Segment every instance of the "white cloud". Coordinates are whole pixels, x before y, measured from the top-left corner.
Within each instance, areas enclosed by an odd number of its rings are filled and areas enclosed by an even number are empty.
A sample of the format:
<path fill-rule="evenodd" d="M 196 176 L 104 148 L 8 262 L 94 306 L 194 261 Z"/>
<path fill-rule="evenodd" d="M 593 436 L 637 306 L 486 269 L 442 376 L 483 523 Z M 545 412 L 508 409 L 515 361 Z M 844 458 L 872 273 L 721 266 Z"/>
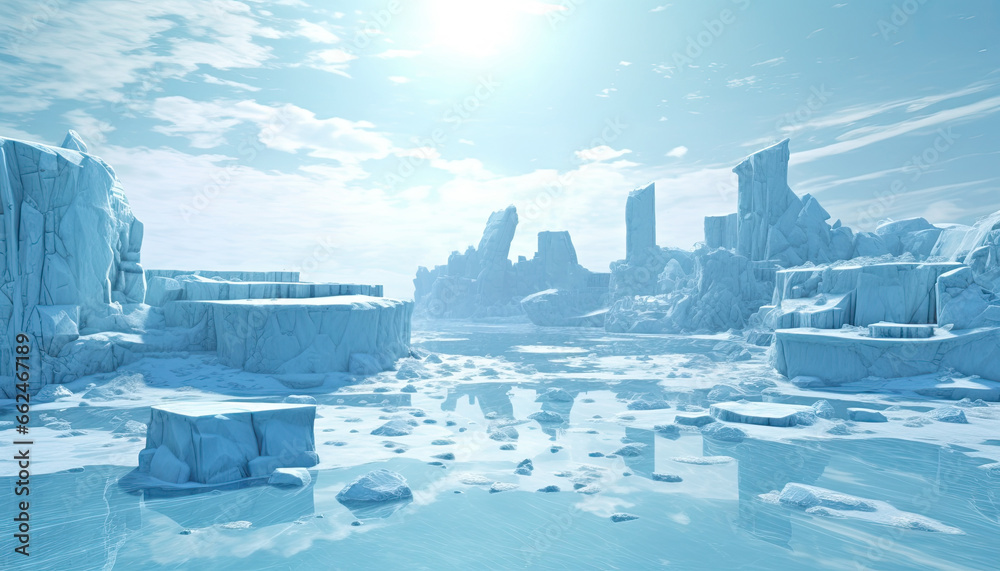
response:
<path fill-rule="evenodd" d="M 918 130 L 972 117 L 995 113 L 1000 109 L 1000 95 L 959 107 L 940 111 L 917 119 L 912 119 L 886 125 L 868 127 L 854 131 L 844 140 L 821 147 L 792 154 L 790 164 L 801 164 L 829 156 L 841 154 Z"/>
<path fill-rule="evenodd" d="M 305 150 L 310 157 L 335 160 L 346 166 L 354 166 L 364 160 L 386 158 L 395 148 L 385 135 L 374 130 L 374 125 L 365 121 L 354 121 L 335 117 L 324 119 L 317 118 L 313 112 L 291 104 L 274 107 L 260 104 L 252 100 L 237 101 L 219 100 L 208 102 L 194 101 L 185 97 L 172 96 L 157 99 L 152 106 L 151 116 L 168 124 L 154 127 L 155 131 L 169 135 L 186 137 L 194 148 L 215 148 L 227 143 L 226 134 L 240 124 L 249 123 L 258 127 L 257 140 L 270 149 L 291 153 Z M 359 168 L 352 171 L 358 179 L 367 175 Z"/>
<path fill-rule="evenodd" d="M 659 5 L 651 9 L 650 12 L 654 13 L 663 11 L 667 9 L 672 4 L 668 4 L 664 5 Z"/>
<path fill-rule="evenodd" d="M 329 29 L 322 25 L 304 20 L 297 20 L 298 27 L 297 34 L 307 39 L 312 42 L 317 43 L 334 44 L 339 42 L 340 38 L 333 33 Z"/>
<path fill-rule="evenodd" d="M 610 94 L 618 91 L 617 88 L 611 87 L 601 90 L 597 95 L 597 97 L 607 98 L 610 97 Z"/>
<path fill-rule="evenodd" d="M 259 87 L 252 86 L 247 84 L 229 80 L 222 79 L 208 74 L 203 74 L 201 76 L 205 83 L 229 87 L 236 89 L 253 92 L 260 91 Z"/>
<path fill-rule="evenodd" d="M 126 0 L 95 0 L 88 2 L 62 3 L 58 10 L 39 10 L 41 24 L 6 37 L 0 46 L 0 78 L 32 78 L 17 90 L 20 97 L 48 104 L 59 98 L 80 102 L 127 102 L 130 96 L 123 93 L 127 86 L 142 82 L 154 87 L 166 79 L 179 78 L 206 66 L 222 70 L 259 67 L 272 57 L 271 49 L 257 39 L 280 37 L 278 32 L 261 24 L 245 4 L 227 0 L 167 0 L 139 3 Z M 24 13 L 25 7 L 12 2 L 2 2 L 0 6 L 0 21 L 15 22 L 33 15 Z M 184 35 L 171 34 L 176 30 L 184 30 Z"/>
<path fill-rule="evenodd" d="M 347 72 L 351 61 L 357 59 L 357 56 L 340 49 L 328 49 L 311 53 L 307 59 L 307 65 L 312 68 L 343 76 L 348 78 L 352 77 Z"/>
<path fill-rule="evenodd" d="M 903 109 L 908 112 L 915 112 L 949 100 L 963 97 L 980 92 L 991 86 L 987 84 L 973 86 L 941 94 L 896 100 L 888 102 L 849 107 L 824 116 L 820 116 L 800 122 L 783 126 L 781 130 L 787 133 L 792 133 L 806 129 L 819 129 L 837 127 L 849 125 L 892 111 Z M 819 90 L 824 91 L 822 85 Z"/>
<path fill-rule="evenodd" d="M 71 129 L 77 131 L 78 133 L 88 145 L 88 150 L 94 152 L 94 147 L 98 147 L 107 141 L 106 134 L 116 130 L 114 126 L 107 122 L 98 119 L 81 109 L 76 109 L 63 114 Z"/>
<path fill-rule="evenodd" d="M 391 82 L 397 84 L 402 84 L 410 82 L 410 79 L 404 76 L 389 76 L 387 79 Z"/>
<path fill-rule="evenodd" d="M 678 146 L 671 149 L 667 154 L 666 152 L 666 156 L 679 158 L 685 156 L 689 149 L 685 146 Z"/>
<path fill-rule="evenodd" d="M 624 60 L 619 62 L 619 65 L 627 67 L 628 66 L 632 65 L 632 63 L 628 61 L 624 61 Z"/>
<path fill-rule="evenodd" d="M 613 149 L 607 145 L 601 145 L 591 148 L 573 152 L 579 160 L 588 162 L 601 161 L 608 161 L 628 154 L 632 152 L 630 149 L 625 149 L 617 150 Z"/>
<path fill-rule="evenodd" d="M 752 64 L 752 67 L 763 66 L 777 66 L 782 64 L 786 62 L 784 56 L 777 57 L 766 60 Z"/>
<path fill-rule="evenodd" d="M 737 78 L 731 79 L 727 81 L 727 87 L 732 88 L 736 88 L 745 86 L 749 86 L 753 85 L 758 82 L 758 78 L 753 75 L 742 78 Z"/>
<path fill-rule="evenodd" d="M 605 161 L 621 157 L 622 156 L 632 152 L 628 149 L 616 150 L 607 145 L 602 145 L 587 149 L 575 151 L 575 155 L 579 160 L 588 162 Z"/>

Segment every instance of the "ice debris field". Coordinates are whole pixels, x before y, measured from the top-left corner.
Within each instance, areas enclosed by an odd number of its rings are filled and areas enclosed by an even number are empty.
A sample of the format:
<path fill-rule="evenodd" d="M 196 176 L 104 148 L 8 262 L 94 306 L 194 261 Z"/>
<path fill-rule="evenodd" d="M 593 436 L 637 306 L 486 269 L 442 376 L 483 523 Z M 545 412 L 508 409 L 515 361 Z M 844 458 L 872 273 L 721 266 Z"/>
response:
<path fill-rule="evenodd" d="M 690 251 L 656 245 L 653 184 L 623 196 L 627 250 L 604 274 L 581 267 L 568 232 L 540 232 L 535 257 L 508 260 L 518 220 L 514 205 L 491 215 L 478 246 L 451 255 L 445 264 L 416 271 L 414 302 L 384 298 L 378 284 L 305 283 L 296 272 L 154 269 L 142 266 L 143 225 L 134 217 L 116 173 L 71 132 L 60 147 L 0 138 L 0 327 L 6 340 L 0 350 L 0 454 L 13 457 L 19 421 L 16 339 L 31 347 L 30 399 L 32 556 L 28 564 L 5 551 L 0 559 L 2 569 L 134 569 L 365 568 L 996 569 L 1000 550 L 1000 212 L 971 227 L 916 219 L 883 222 L 875 232 L 855 232 L 831 218 L 813 196 L 797 196 L 787 185 L 788 140 L 757 152 L 735 167 L 740 186 L 733 214 L 705 218 L 705 242 Z M 14 489 L 18 477 L 4 460 L 3 489 Z M 16 524 L 5 517 L 0 533 L 11 538 Z"/>

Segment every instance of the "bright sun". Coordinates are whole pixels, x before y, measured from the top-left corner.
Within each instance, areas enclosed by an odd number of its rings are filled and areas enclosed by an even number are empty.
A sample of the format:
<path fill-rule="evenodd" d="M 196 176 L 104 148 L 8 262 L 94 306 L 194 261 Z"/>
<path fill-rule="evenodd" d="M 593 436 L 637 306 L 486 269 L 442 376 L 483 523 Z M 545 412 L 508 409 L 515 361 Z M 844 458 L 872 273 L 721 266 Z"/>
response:
<path fill-rule="evenodd" d="M 518 30 L 519 19 L 523 14 L 523 3 L 516 0 L 430 0 L 431 16 L 433 23 L 433 43 L 441 48 L 454 51 L 456 55 L 464 55 L 478 57 L 494 55 L 513 40 Z"/>

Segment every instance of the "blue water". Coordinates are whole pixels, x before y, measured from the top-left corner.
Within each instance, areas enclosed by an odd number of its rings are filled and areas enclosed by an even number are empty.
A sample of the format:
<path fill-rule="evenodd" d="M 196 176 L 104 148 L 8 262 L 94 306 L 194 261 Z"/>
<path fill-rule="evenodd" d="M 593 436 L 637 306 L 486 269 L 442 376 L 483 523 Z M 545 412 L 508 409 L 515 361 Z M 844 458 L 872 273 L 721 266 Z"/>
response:
<path fill-rule="evenodd" d="M 689 432 L 672 441 L 650 430 L 625 428 L 625 440 L 648 444 L 643 455 L 627 458 L 591 458 L 573 447 L 574 439 L 561 427 L 550 434 L 564 449 L 535 459 L 536 472 L 569 459 L 628 474 L 594 497 L 571 492 L 569 481 L 561 493 L 540 493 L 527 488 L 490 495 L 484 487 L 441 482 L 447 473 L 482 469 L 475 463 L 451 462 L 442 467 L 403 457 L 379 465 L 405 474 L 416 494 L 415 501 L 356 514 L 334 499 L 345 483 L 376 465 L 313 472 L 313 483 L 299 490 L 259 486 L 181 496 L 163 493 L 131 493 L 117 483 L 131 469 L 98 465 L 32 479 L 32 556 L 25 561 L 4 548 L 2 569 L 61 570 L 120 569 L 272 569 L 982 569 L 1000 569 L 1000 479 L 977 467 L 986 462 L 957 448 L 895 439 L 827 439 L 784 442 L 749 440 L 736 444 L 715 442 Z M 916 531 L 850 519 L 826 518 L 761 501 L 757 495 L 781 488 L 788 482 L 809 484 L 884 502 L 963 530 L 962 536 Z M 516 345 L 565 341 L 565 332 L 526 340 L 529 328 L 514 336 L 500 328 L 466 327 L 453 340 L 423 341 L 424 348 L 444 354 L 501 355 L 555 371 L 569 365 L 558 360 L 509 350 Z M 650 476 L 668 457 L 690 455 L 693 449 L 706 456 L 731 456 L 736 461 L 716 466 L 685 466 L 685 480 L 706 485 L 678 487 L 651 480 Z M 468 395 L 488 407 L 502 410 L 505 391 L 523 380 L 469 384 L 437 404 L 443 408 Z M 602 334 L 581 331 L 571 344 L 595 351 L 623 351 L 621 343 L 608 350 Z M 633 521 L 614 523 L 602 511 L 602 502 L 615 502 L 615 509 L 639 516 Z M 635 338 L 635 355 L 671 345 L 663 339 Z M 708 351 L 693 340 L 674 340 L 677 352 Z M 10 525 L 6 520 L 1 529 L 5 547 L 10 545 Z M 12 478 L 5 478 L 0 489 L 12 489 Z M 537 386 L 537 378 L 524 378 L 524 385 Z"/>

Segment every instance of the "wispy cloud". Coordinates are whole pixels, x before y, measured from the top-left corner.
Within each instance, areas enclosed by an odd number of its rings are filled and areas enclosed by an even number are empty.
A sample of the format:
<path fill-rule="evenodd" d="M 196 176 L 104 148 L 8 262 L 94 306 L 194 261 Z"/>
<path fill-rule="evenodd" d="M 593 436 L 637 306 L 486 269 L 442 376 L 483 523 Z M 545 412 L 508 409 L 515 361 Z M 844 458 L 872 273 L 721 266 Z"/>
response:
<path fill-rule="evenodd" d="M 175 0 L 141 3 L 124 0 L 95 0 L 87 2 L 62 3 L 60 10 L 52 11 L 44 23 L 0 44 L 0 78 L 33 78 L 30 82 L 17 82 L 18 97 L 34 99 L 36 107 L 61 99 L 83 102 L 119 102 L 126 98 L 126 86 L 140 82 L 159 84 L 168 79 L 179 78 L 206 66 L 221 70 L 258 67 L 273 57 L 272 49 L 258 40 L 279 38 L 282 34 L 258 21 L 246 4 L 225 0 Z M 22 5 L 4 1 L 0 6 L 0 21 L 14 22 L 22 19 Z M 186 32 L 179 36 L 170 33 L 181 28 Z"/>
<path fill-rule="evenodd" d="M 315 43 L 334 44 L 339 42 L 340 38 L 324 25 L 317 24 L 303 19 L 297 21 L 298 26 L 297 35 L 304 37 L 310 41 Z"/>
<path fill-rule="evenodd" d="M 63 117 L 67 122 L 72 130 L 77 131 L 83 139 L 89 146 L 91 152 L 107 141 L 107 134 L 115 130 L 114 126 L 107 122 L 99 119 L 84 110 L 78 109 L 63 113 Z"/>
<path fill-rule="evenodd" d="M 205 83 L 210 84 L 223 86 L 245 91 L 255 92 L 260 90 L 260 88 L 243 83 L 219 78 L 209 74 L 203 74 L 201 76 Z"/>
<path fill-rule="evenodd" d="M 728 80 L 726 84 L 728 88 L 736 88 L 746 86 L 751 86 L 758 82 L 758 78 L 753 75 L 741 78 L 735 78 Z"/>
<path fill-rule="evenodd" d="M 878 115 L 901 109 L 912 113 L 943 102 L 981 92 L 989 88 L 990 84 L 980 84 L 940 94 L 913 98 L 899 99 L 891 101 L 850 107 L 825 115 L 819 115 L 807 120 L 783 126 L 782 130 L 788 134 L 807 129 L 821 129 L 839 127 L 850 125 L 869 119 Z"/>
<path fill-rule="evenodd" d="M 791 164 L 802 164 L 826 157 L 845 153 L 921 129 L 932 127 L 977 116 L 994 113 L 1000 109 L 1000 95 L 959 107 L 944 110 L 918 118 L 880 126 L 873 126 L 855 130 L 850 138 L 817 148 L 792 154 Z"/>
<path fill-rule="evenodd" d="M 575 151 L 575 155 L 579 160 L 588 162 L 605 161 L 621 157 L 632 152 L 628 149 L 616 150 L 607 145 L 601 145 L 588 149 Z"/>
<path fill-rule="evenodd" d="M 341 49 L 328 49 L 314 52 L 310 54 L 306 61 L 306 65 L 313 68 L 349 78 L 351 77 L 348 71 L 349 67 L 349 63 L 358 57 Z"/>
<path fill-rule="evenodd" d="M 785 60 L 784 56 L 777 57 L 766 60 L 752 64 L 752 67 L 763 66 L 771 66 L 771 67 L 783 64 L 787 60 Z"/>
<path fill-rule="evenodd" d="M 180 95 L 156 99 L 150 115 L 167 124 L 154 127 L 154 131 L 173 136 L 182 136 L 188 139 L 192 147 L 206 149 L 219 147 L 229 142 L 226 134 L 239 125 L 248 123 L 258 128 L 257 140 L 269 149 L 290 153 L 306 151 L 309 157 L 335 160 L 346 166 L 353 166 L 352 175 L 361 179 L 368 175 L 357 166 L 363 160 L 385 158 L 394 151 L 394 146 L 387 136 L 374 130 L 374 125 L 365 121 L 353 121 L 336 117 L 320 119 L 311 111 L 294 105 L 266 106 L 251 100 L 235 101 L 231 100 L 195 101 Z"/>
<path fill-rule="evenodd" d="M 678 158 L 682 157 L 686 155 L 689 149 L 685 146 L 677 146 L 670 150 L 665 156 L 671 157 Z"/>

